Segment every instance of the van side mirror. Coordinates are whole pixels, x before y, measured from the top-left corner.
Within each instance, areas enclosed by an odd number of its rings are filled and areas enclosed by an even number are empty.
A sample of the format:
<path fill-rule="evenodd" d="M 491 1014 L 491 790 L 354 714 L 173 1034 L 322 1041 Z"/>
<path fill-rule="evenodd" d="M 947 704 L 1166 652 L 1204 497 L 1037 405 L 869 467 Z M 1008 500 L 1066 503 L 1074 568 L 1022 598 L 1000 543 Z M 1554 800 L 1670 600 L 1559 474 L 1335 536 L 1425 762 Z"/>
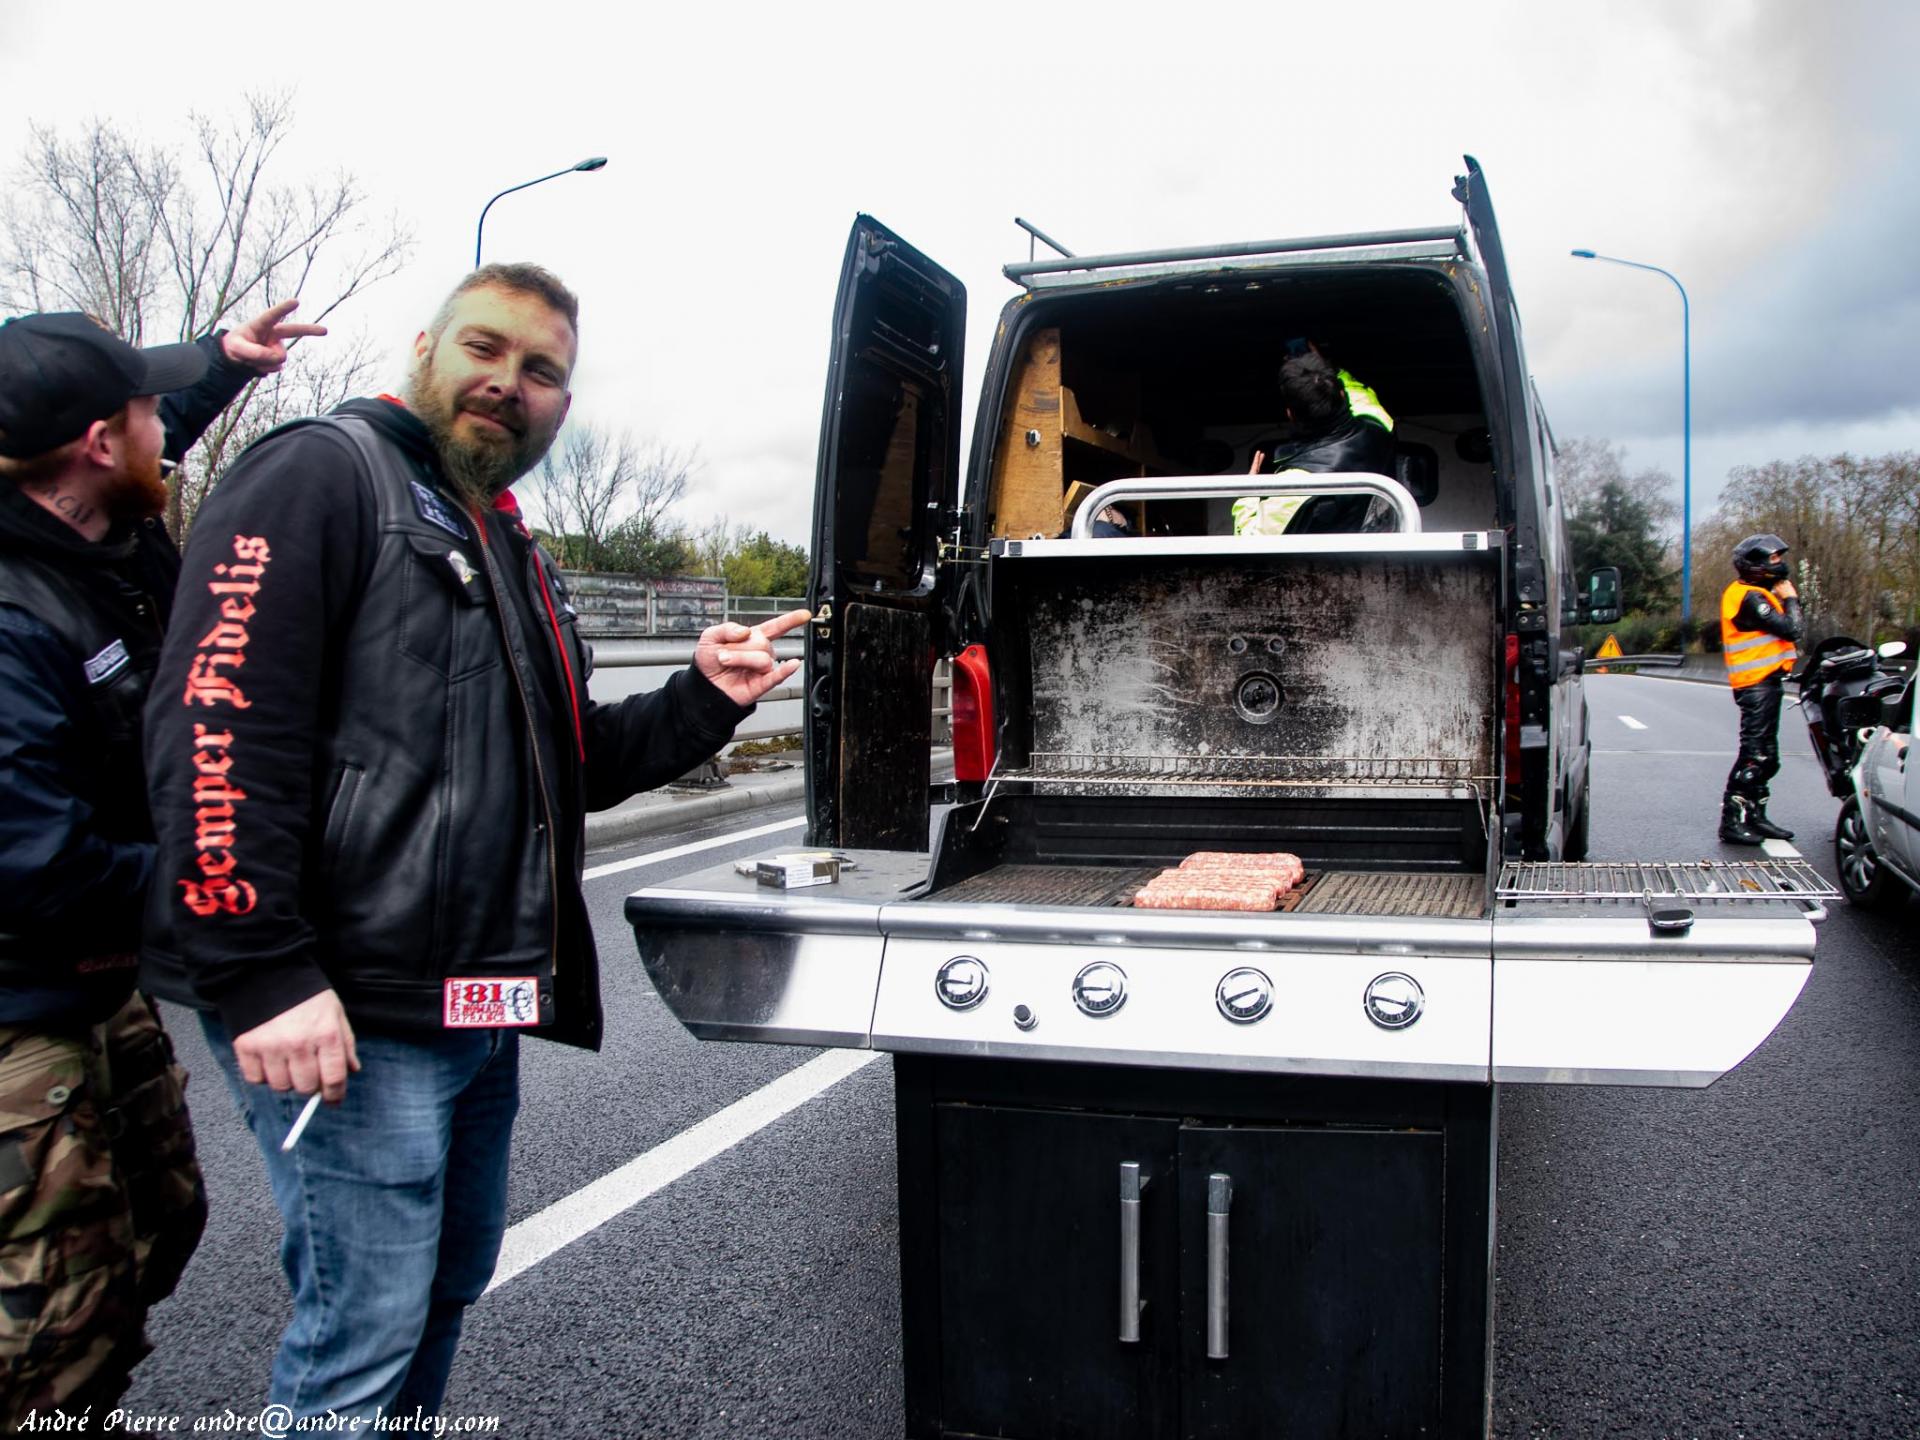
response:
<path fill-rule="evenodd" d="M 1581 623 L 1609 624 L 1620 620 L 1620 573 L 1617 567 L 1596 568 L 1587 578 L 1585 595 L 1579 606 Z"/>

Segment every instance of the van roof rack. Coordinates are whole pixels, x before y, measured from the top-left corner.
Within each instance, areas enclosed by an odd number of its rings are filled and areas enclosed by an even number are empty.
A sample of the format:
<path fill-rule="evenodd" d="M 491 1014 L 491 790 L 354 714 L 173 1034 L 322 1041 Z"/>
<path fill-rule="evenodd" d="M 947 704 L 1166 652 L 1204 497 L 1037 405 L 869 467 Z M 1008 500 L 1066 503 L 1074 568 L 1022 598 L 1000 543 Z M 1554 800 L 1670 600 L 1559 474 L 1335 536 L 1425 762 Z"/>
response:
<path fill-rule="evenodd" d="M 1439 228 L 1419 228 L 1116 253 L 1010 263 L 1002 268 L 1007 278 L 1030 289 L 1054 277 L 1121 268 L 1168 266 L 1296 253 L 1447 245 L 1450 254 L 1469 255 L 1467 237 L 1459 226 Z"/>

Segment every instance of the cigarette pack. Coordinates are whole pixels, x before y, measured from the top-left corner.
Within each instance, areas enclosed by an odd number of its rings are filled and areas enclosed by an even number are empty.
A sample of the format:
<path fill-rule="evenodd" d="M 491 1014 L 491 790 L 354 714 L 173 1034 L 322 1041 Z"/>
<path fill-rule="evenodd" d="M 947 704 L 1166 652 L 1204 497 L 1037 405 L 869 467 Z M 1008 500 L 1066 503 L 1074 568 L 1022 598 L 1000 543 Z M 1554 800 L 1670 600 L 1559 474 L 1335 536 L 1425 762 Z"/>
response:
<path fill-rule="evenodd" d="M 759 861 L 755 868 L 756 879 L 760 885 L 786 889 L 837 883 L 841 866 L 839 858 L 826 852 L 804 852 L 778 855 Z"/>

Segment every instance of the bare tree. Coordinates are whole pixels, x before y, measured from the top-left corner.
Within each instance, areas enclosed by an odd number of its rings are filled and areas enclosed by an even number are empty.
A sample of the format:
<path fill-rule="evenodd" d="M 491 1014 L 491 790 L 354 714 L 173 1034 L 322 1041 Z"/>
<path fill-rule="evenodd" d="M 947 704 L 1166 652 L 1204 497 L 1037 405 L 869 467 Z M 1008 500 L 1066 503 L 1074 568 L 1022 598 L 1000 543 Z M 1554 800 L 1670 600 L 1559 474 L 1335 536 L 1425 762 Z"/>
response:
<path fill-rule="evenodd" d="M 1695 609 L 1717 614 L 1719 593 L 1733 576 L 1729 561 L 1712 564 L 1713 555 L 1728 557 L 1736 541 L 1753 533 L 1775 533 L 1789 541 L 1815 636 L 1843 633 L 1866 641 L 1913 626 L 1920 618 L 1920 456 L 1907 452 L 1862 459 L 1845 454 L 1732 468 L 1716 514 L 1695 532 L 1695 550 L 1710 561 L 1695 568 Z"/>
<path fill-rule="evenodd" d="M 727 560 L 749 541 L 753 532 L 750 525 L 744 523 L 736 524 L 723 514 L 712 518 L 704 526 L 694 529 L 688 537 L 701 574 L 709 576 L 724 576 Z"/>
<path fill-rule="evenodd" d="M 1666 526 L 1679 519 L 1680 508 L 1673 498 L 1675 483 L 1670 473 L 1652 466 L 1629 476 L 1626 472 L 1624 448 L 1605 440 L 1582 436 L 1562 441 L 1555 447 L 1554 471 L 1570 514 L 1578 515 L 1597 506 L 1608 484 L 1615 486 L 1617 493 L 1641 504 L 1654 521 Z"/>
<path fill-rule="evenodd" d="M 541 526 L 555 538 L 563 563 L 589 569 L 604 568 L 608 539 L 617 526 L 646 535 L 662 534 L 668 510 L 681 499 L 699 463 L 697 449 L 676 447 L 655 438 L 637 440 L 629 429 L 613 432 L 587 423 L 569 426 L 530 479 Z"/>
<path fill-rule="evenodd" d="M 351 175 L 283 182 L 275 160 L 295 120 L 289 94 L 249 96 L 240 112 L 224 119 L 191 116 L 191 141 L 180 148 L 147 141 L 98 119 L 72 137 L 35 126 L 0 224 L 0 304 L 11 310 L 79 309 L 94 314 L 134 344 L 202 336 L 286 298 L 303 297 L 300 321 L 318 322 L 405 262 L 413 241 L 397 219 L 368 223 L 365 194 Z M 168 524 L 178 539 L 226 460 L 266 426 L 261 412 L 287 414 L 292 401 L 335 396 L 358 382 L 369 367 L 365 345 L 338 346 L 333 341 L 299 353 L 280 376 L 250 386 L 206 433 L 177 475 Z"/>

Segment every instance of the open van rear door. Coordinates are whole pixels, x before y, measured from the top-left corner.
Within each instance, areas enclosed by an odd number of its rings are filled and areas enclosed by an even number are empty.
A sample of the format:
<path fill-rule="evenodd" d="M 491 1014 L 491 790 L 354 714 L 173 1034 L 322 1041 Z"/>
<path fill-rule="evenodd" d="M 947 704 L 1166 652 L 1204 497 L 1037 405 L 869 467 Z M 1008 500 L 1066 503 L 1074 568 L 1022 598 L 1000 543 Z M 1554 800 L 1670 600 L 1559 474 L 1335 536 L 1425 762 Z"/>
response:
<path fill-rule="evenodd" d="M 967 299 L 961 282 L 864 214 L 852 226 L 838 291 L 817 472 L 809 602 L 816 616 L 807 636 L 805 729 L 809 844 L 919 850 L 927 846 L 932 665 L 942 648 L 940 540 L 957 511 L 962 364 Z"/>

